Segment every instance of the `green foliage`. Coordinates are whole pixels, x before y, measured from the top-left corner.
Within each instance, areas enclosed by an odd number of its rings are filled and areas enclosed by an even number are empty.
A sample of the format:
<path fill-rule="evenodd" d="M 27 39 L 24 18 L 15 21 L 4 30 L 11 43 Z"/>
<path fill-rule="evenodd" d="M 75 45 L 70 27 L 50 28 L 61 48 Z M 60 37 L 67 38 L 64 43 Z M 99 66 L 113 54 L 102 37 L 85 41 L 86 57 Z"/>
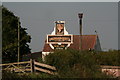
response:
<path fill-rule="evenodd" d="M 46 62 L 47 64 L 55 66 L 57 68 L 58 72 L 60 78 L 102 78 L 109 77 L 107 76 L 100 71 L 100 67 L 99 63 L 97 63 L 96 59 L 96 55 L 94 54 L 97 54 L 93 51 L 79 51 L 81 52 L 74 50 L 69 49 L 67 50 L 57 50 L 53 53 L 52 53 L 47 56 L 46 56 L 45 60 L 45 64 Z"/>
<path fill-rule="evenodd" d="M 41 59 L 43 58 L 37 58 L 37 61 L 41 63 L 43 63 L 45 62 Z"/>
<path fill-rule="evenodd" d="M 17 46 L 18 40 L 18 21 L 19 23 L 20 24 L 21 24 L 18 19 L 17 16 L 16 16 L 10 11 L 6 8 L 2 6 L 2 34 L 3 32 L 2 37 L 2 56 L 3 60 L 2 58 L 3 63 L 8 62 L 16 62 L 17 60 L 18 44 Z M 26 43 L 30 43 L 31 38 L 26 31 L 26 28 L 22 28 L 20 25 L 20 57 L 21 56 L 24 54 L 30 53 L 31 52 L 28 44 Z M 21 60 L 21 57 L 20 58 Z"/>
<path fill-rule="evenodd" d="M 100 53 L 95 55 L 96 57 L 97 63 L 98 63 L 102 65 L 109 65 L 116 66 L 120 66 L 120 59 L 119 61 L 120 57 L 120 52 L 119 54 L 118 50 L 114 50 L 112 51 L 104 52 L 100 52 Z"/>
<path fill-rule="evenodd" d="M 22 79 L 32 79 L 30 78 L 34 79 L 35 77 L 35 79 L 39 78 L 43 79 L 41 78 L 56 78 L 58 77 L 54 75 L 50 75 L 45 73 L 16 73 L 6 72 L 4 70 L 2 74 L 2 78 L 3 80 L 6 79 L 4 80 L 9 79 L 17 79 L 15 78 Z"/>
<path fill-rule="evenodd" d="M 94 51 L 79 51 L 81 52 L 74 50 L 69 49 L 67 50 L 57 50 L 53 53 L 52 53 L 45 57 L 45 62 L 43 63 L 46 63 L 50 65 L 55 66 L 57 69 L 58 75 L 56 76 L 51 75 L 44 73 L 36 73 L 24 74 L 20 75 L 13 73 L 3 73 L 4 79 L 5 77 L 10 78 L 59 78 L 57 79 L 62 78 L 113 78 L 113 76 L 108 76 L 105 74 L 101 72 L 101 70 L 100 66 L 104 64 L 105 65 L 114 65 L 112 64 L 120 65 L 116 62 L 118 62 L 116 58 L 116 60 L 114 60 L 116 56 L 115 55 L 120 56 L 120 55 L 118 55 L 119 53 L 119 51 L 115 50 L 116 51 L 101 52 L 97 52 L 97 53 Z M 112 55 L 112 59 L 111 61 L 111 57 Z M 41 58 L 40 61 L 41 63 Z"/>

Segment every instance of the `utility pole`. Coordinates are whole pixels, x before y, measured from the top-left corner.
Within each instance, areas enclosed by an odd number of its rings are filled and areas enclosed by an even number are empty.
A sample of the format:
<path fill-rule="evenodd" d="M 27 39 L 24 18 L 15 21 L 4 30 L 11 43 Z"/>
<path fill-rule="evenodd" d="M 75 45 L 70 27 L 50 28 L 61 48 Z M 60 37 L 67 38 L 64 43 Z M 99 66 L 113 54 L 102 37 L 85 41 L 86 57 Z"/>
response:
<path fill-rule="evenodd" d="M 20 27 L 19 20 L 19 16 L 18 19 L 18 64 L 20 60 Z"/>
<path fill-rule="evenodd" d="M 83 13 L 78 13 L 79 20 L 80 30 L 80 50 L 82 50 L 82 23 Z"/>

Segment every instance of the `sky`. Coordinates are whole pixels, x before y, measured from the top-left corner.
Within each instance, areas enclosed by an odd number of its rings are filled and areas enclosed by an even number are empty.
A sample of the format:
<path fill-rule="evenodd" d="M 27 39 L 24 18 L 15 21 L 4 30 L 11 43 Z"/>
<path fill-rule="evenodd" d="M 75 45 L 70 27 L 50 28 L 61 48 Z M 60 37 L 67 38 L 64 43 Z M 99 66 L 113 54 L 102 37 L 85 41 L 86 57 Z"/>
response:
<path fill-rule="evenodd" d="M 59 1 L 53 0 L 0 0 L 3 2 L 118 2 L 120 0 L 96 0 L 98 1 L 94 0 L 59 0 L 61 1 L 57 0 Z"/>
<path fill-rule="evenodd" d="M 31 38 L 32 38 L 30 45 L 29 43 L 32 52 L 35 52 L 42 51 L 42 50 L 44 46 L 44 42 L 46 38 L 46 35 L 51 33 L 52 32 L 54 27 L 54 23 L 53 22 L 57 20 L 62 20 L 66 21 L 66 25 L 65 25 L 68 32 L 68 33 L 76 35 L 80 34 L 79 33 L 79 24 L 78 13 L 83 13 L 83 34 L 86 35 L 91 35 L 96 34 L 95 31 L 96 30 L 98 34 L 100 41 L 102 49 L 102 50 L 117 49 L 118 49 L 118 3 L 116 2 L 58 2 L 45 2 L 47 3 L 39 2 L 3 2 L 2 4 L 15 14 L 15 15 L 20 17 L 20 19 L 22 27 L 27 28 L 27 31 L 30 36 L 31 34 Z"/>

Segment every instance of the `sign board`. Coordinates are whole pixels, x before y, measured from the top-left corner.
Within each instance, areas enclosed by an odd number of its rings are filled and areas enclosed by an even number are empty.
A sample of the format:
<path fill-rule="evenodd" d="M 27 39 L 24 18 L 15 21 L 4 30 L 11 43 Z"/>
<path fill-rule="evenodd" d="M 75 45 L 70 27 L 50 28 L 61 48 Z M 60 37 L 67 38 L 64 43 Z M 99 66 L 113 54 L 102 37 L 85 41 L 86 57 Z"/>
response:
<path fill-rule="evenodd" d="M 58 43 L 65 44 L 72 43 L 73 41 L 73 36 L 71 35 L 47 35 L 47 43 L 58 44 Z"/>
<path fill-rule="evenodd" d="M 63 44 L 59 45 L 57 44 L 53 44 L 54 49 L 65 49 L 66 46 L 67 48 L 67 44 Z"/>

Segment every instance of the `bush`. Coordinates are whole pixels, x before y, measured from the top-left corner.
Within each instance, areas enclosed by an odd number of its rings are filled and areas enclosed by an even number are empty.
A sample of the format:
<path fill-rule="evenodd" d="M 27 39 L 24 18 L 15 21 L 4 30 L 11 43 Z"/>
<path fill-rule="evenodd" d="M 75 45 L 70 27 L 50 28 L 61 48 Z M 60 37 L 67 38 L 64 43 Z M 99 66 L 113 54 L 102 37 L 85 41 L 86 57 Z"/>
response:
<path fill-rule="evenodd" d="M 107 65 L 116 66 L 120 66 L 120 59 L 119 61 L 120 57 L 120 53 L 116 50 L 112 50 L 114 51 L 103 52 L 99 52 L 101 53 L 95 55 L 98 62 L 96 62 L 102 65 Z"/>
<path fill-rule="evenodd" d="M 34 79 L 41 78 L 57 78 L 57 76 L 44 73 L 14 73 L 3 71 L 2 74 L 2 80 L 6 79 L 4 80 L 9 79 L 29 79 L 34 78 L 32 79 L 36 78 Z"/>
<path fill-rule="evenodd" d="M 98 77 L 96 78 L 101 77 L 99 78 L 104 77 L 109 77 L 105 75 L 100 71 L 100 66 L 98 62 L 97 64 L 96 55 L 94 54 L 97 54 L 93 51 L 79 51 L 81 52 L 74 50 L 69 49 L 67 50 L 57 50 L 53 53 L 52 53 L 47 56 L 46 55 L 45 62 L 45 63 L 56 67 L 58 71 L 59 77 L 62 78 L 60 77 L 65 78 L 83 78 Z"/>

